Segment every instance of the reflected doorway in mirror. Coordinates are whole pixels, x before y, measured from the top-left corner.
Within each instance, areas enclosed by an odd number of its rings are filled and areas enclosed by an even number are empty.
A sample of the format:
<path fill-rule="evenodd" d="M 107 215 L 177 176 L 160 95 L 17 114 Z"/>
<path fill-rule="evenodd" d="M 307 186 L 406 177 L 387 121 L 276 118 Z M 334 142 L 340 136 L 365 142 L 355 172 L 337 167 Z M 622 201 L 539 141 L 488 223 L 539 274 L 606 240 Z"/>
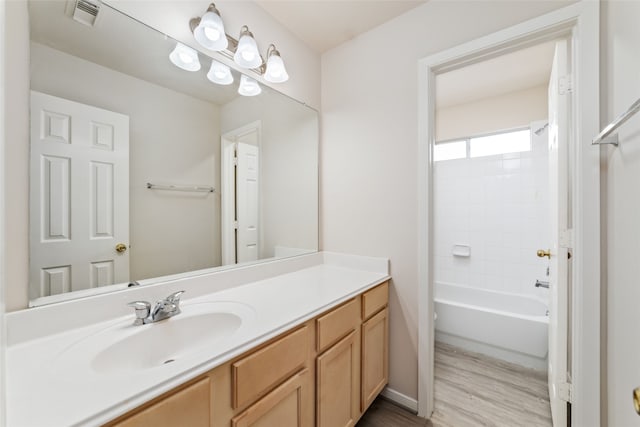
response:
<path fill-rule="evenodd" d="M 222 216 L 222 261 L 223 265 L 233 264 L 258 260 L 260 256 L 260 196 L 261 192 L 260 165 L 261 121 L 256 121 L 247 125 L 224 134 L 221 139 L 222 161 L 221 173 L 222 191 L 222 200 L 221 204 Z"/>
<path fill-rule="evenodd" d="M 31 113 L 30 260 L 30 299 L 127 282 L 129 276 L 129 254 L 127 250 L 129 239 L 129 116 L 38 92 L 31 91 Z"/>

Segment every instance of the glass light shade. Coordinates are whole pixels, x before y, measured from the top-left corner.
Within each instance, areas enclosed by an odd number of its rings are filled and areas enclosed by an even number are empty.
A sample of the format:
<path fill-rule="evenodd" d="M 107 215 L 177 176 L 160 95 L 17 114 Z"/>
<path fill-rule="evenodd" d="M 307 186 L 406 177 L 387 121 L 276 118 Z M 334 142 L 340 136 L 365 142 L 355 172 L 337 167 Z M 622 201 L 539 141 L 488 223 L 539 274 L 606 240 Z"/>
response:
<path fill-rule="evenodd" d="M 228 41 L 225 32 L 224 25 L 220 16 L 216 12 L 208 11 L 202 17 L 199 23 L 193 33 L 196 40 L 201 45 L 209 50 L 218 51 L 222 51 L 228 47 Z"/>
<path fill-rule="evenodd" d="M 255 96 L 260 94 L 262 90 L 258 82 L 255 80 L 244 75 L 241 76 L 240 84 L 238 89 L 238 93 L 243 96 Z"/>
<path fill-rule="evenodd" d="M 240 38 L 234 58 L 234 61 L 241 67 L 249 69 L 257 68 L 263 63 L 255 41 L 251 35 L 247 34 L 243 34 Z"/>
<path fill-rule="evenodd" d="M 196 50 L 193 49 L 178 42 L 176 46 L 169 56 L 170 61 L 175 65 L 180 68 L 187 71 L 198 71 L 201 67 Z"/>
<path fill-rule="evenodd" d="M 233 83 L 233 77 L 230 68 L 226 65 L 212 59 L 212 63 L 209 72 L 207 73 L 207 77 L 211 82 L 222 85 L 228 85 Z"/>
<path fill-rule="evenodd" d="M 269 55 L 266 66 L 266 70 L 264 75 L 264 79 L 270 82 L 275 83 L 281 83 L 287 81 L 289 77 L 283 62 L 279 54 L 273 53 Z"/>

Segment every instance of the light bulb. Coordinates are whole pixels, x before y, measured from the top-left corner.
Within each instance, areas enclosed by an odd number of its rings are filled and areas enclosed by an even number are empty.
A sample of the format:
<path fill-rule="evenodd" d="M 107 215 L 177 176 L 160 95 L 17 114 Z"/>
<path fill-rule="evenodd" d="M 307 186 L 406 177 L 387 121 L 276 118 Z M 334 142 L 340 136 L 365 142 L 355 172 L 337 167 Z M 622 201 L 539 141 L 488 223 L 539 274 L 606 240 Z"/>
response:
<path fill-rule="evenodd" d="M 228 41 L 225 32 L 223 23 L 218 11 L 212 3 L 205 14 L 200 19 L 197 25 L 193 30 L 194 37 L 198 43 L 209 50 L 218 51 L 225 50 L 228 46 Z"/>
<path fill-rule="evenodd" d="M 178 54 L 179 60 L 186 64 L 189 64 L 193 62 L 193 58 L 186 53 L 184 52 L 179 52 Z"/>
<path fill-rule="evenodd" d="M 198 57 L 197 52 L 193 49 L 178 42 L 176 46 L 169 56 L 170 61 L 175 65 L 180 68 L 187 71 L 198 71 L 201 67 Z"/>
<path fill-rule="evenodd" d="M 233 77 L 231 71 L 229 67 L 217 61 L 213 60 L 209 72 L 207 73 L 207 77 L 211 82 L 222 85 L 228 85 L 233 83 Z"/>
<path fill-rule="evenodd" d="M 256 56 L 254 52 L 248 51 L 244 51 L 241 53 L 243 60 L 244 60 L 248 62 L 253 61 L 255 57 Z"/>
<path fill-rule="evenodd" d="M 243 96 L 255 96 L 260 94 L 262 90 L 258 82 L 255 80 L 245 75 L 242 74 L 240 84 L 238 89 L 238 93 Z"/>
<path fill-rule="evenodd" d="M 204 29 L 204 34 L 206 38 L 212 41 L 217 41 L 220 37 L 220 33 L 217 29 L 209 28 L 211 27 L 207 27 L 205 28 Z"/>
<path fill-rule="evenodd" d="M 244 68 L 251 69 L 260 67 L 262 64 L 262 59 L 258 50 L 257 45 L 251 33 L 246 27 L 243 27 L 234 58 L 234 61 L 240 66 Z"/>
<path fill-rule="evenodd" d="M 272 52 L 270 52 L 267 61 L 266 68 L 264 76 L 265 80 L 274 83 L 281 83 L 287 81 L 289 77 L 281 57 L 280 56 L 278 51 L 274 48 Z"/>

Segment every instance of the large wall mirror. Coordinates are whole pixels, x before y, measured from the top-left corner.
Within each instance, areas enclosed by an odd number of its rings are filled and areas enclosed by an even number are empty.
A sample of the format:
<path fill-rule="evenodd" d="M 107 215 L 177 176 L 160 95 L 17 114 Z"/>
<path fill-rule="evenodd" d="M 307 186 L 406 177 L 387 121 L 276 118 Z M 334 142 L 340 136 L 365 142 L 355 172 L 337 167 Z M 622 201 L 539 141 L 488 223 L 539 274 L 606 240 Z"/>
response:
<path fill-rule="evenodd" d="M 241 75 L 233 70 L 233 83 L 225 85 L 214 84 L 206 77 L 213 59 L 199 51 L 200 70 L 184 71 L 168 60 L 176 41 L 102 3 L 94 26 L 73 20 L 74 1 L 47 0 L 29 2 L 30 31 L 31 133 L 30 178 L 30 305 L 38 305 L 76 296 L 119 289 L 132 282 L 144 283 L 149 279 L 312 252 L 318 249 L 318 112 L 263 85 L 257 96 L 242 96 L 237 93 Z"/>

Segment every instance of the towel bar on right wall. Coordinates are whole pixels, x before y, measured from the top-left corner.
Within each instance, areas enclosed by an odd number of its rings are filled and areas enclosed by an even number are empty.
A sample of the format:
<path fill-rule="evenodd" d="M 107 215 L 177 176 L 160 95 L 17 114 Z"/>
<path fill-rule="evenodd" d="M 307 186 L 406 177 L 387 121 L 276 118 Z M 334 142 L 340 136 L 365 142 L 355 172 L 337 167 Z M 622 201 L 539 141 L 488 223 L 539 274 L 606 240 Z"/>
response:
<path fill-rule="evenodd" d="M 602 130 L 592 141 L 592 145 L 611 144 L 618 147 L 618 135 L 609 135 L 613 132 L 640 110 L 640 99 L 639 99 L 632 104 L 630 108 L 619 116 Z"/>

